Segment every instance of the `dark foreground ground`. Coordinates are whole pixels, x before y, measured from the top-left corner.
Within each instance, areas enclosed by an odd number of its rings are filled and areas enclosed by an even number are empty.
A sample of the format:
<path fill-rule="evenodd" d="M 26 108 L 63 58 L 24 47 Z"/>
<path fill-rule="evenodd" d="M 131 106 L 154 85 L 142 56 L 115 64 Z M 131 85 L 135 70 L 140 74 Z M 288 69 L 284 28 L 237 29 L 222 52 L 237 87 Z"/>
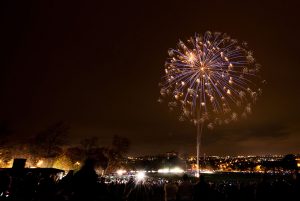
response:
<path fill-rule="evenodd" d="M 157 175 L 151 175 L 139 180 L 134 177 L 120 179 L 110 178 L 99 178 L 91 167 L 84 167 L 74 174 L 71 172 L 62 179 L 58 179 L 57 174 L 39 174 L 27 172 L 23 174 L 4 171 L 0 171 L 0 201 L 4 200 L 19 201 L 66 201 L 70 200 L 79 201 L 92 201 L 96 200 L 111 201 L 153 201 L 176 200 L 260 200 L 299 200 L 300 186 L 300 178 L 298 174 L 268 174 L 234 173 L 219 173 L 202 175 L 200 179 L 183 176 L 166 176 L 162 178 Z"/>

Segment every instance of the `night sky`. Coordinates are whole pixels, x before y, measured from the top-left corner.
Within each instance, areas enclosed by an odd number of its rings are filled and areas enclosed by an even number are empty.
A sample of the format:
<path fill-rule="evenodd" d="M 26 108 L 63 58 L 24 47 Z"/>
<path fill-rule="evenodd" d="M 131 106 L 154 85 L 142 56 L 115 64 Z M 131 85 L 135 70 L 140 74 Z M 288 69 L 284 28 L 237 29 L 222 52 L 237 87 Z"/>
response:
<path fill-rule="evenodd" d="M 252 115 L 245 120 L 241 120 L 228 126 L 221 126 L 211 131 L 205 129 L 202 151 L 209 155 L 264 154 L 273 154 L 300 153 L 299 95 L 300 51 L 300 14 L 298 1 L 211 1 L 149 1 L 108 3 L 103 1 L 52 1 L 48 0 L 36 1 L 17 1 L 11 0 L 1 5 L 1 45 L 2 53 L 0 79 L 0 119 L 9 123 L 13 131 L 12 135 L 18 139 L 26 139 L 52 124 L 61 120 L 66 122 L 71 126 L 70 137 L 72 143 L 78 143 L 81 138 L 89 136 L 98 136 L 102 145 L 109 145 L 114 134 L 128 137 L 132 143 L 130 153 L 134 155 L 153 154 L 174 150 L 183 153 L 195 153 L 195 128 L 191 123 L 178 121 L 178 115 L 169 111 L 167 105 L 158 103 L 159 91 L 158 85 L 164 73 L 164 63 L 167 56 L 167 49 L 175 47 L 179 39 L 185 40 L 196 32 L 202 33 L 207 30 L 225 32 L 241 41 L 247 41 L 257 60 L 262 66 L 262 77 L 268 81 L 263 88 L 263 94 L 253 109 Z"/>

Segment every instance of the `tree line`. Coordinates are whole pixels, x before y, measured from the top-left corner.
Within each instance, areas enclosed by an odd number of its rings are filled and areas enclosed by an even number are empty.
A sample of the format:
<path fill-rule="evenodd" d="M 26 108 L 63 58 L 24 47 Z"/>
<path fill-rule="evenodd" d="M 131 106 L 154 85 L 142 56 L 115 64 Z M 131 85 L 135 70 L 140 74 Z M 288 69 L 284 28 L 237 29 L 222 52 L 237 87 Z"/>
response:
<path fill-rule="evenodd" d="M 31 137 L 21 141 L 13 138 L 12 131 L 7 122 L 2 121 L 0 124 L 0 165 L 4 166 L 8 164 L 13 158 L 18 157 L 26 158 L 30 166 L 55 167 L 65 169 L 74 169 L 79 168 L 86 159 L 93 159 L 95 162 L 98 168 L 107 173 L 112 172 L 124 165 L 124 156 L 128 153 L 130 145 L 129 139 L 118 135 L 114 135 L 110 146 L 100 146 L 100 140 L 97 136 L 83 138 L 78 145 L 72 145 L 70 141 L 70 126 L 62 121 L 57 122 L 42 130 Z"/>

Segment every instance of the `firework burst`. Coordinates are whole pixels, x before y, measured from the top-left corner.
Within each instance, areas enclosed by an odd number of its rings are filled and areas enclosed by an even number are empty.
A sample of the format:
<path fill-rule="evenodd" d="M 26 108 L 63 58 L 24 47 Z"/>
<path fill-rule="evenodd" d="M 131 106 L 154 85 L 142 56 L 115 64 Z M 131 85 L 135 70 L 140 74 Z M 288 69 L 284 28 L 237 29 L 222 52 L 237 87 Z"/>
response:
<path fill-rule="evenodd" d="M 178 107 L 181 112 L 179 120 L 189 120 L 196 124 L 205 123 L 208 128 L 212 128 L 216 125 L 227 124 L 232 121 L 235 121 L 242 117 L 246 117 L 250 113 L 253 104 L 261 93 L 261 89 L 259 88 L 260 78 L 258 75 L 260 66 L 253 57 L 253 53 L 248 49 L 246 43 L 240 43 L 226 34 L 217 32 L 213 33 L 208 31 L 203 35 L 196 34 L 185 42 L 179 41 L 177 48 L 168 50 L 169 57 L 165 64 L 165 75 L 161 84 L 161 97 L 159 103 L 166 99 L 171 110 Z"/>

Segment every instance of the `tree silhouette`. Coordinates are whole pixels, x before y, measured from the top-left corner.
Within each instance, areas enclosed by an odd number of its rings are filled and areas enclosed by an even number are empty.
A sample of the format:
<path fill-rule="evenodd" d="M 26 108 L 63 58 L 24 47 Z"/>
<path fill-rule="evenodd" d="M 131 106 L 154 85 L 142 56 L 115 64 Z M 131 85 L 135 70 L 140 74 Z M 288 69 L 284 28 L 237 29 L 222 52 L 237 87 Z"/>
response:
<path fill-rule="evenodd" d="M 107 150 L 107 155 L 109 160 L 108 162 L 108 166 L 106 170 L 106 172 L 112 172 L 119 168 L 120 168 L 124 165 L 123 164 L 124 155 L 128 153 L 130 145 L 130 142 L 128 138 L 119 136 L 118 135 L 114 135 L 112 142 L 112 148 Z"/>
<path fill-rule="evenodd" d="M 286 154 L 288 155 L 285 155 L 281 161 L 281 165 L 284 169 L 291 170 L 297 170 L 298 166 L 297 168 L 297 163 L 295 155 L 291 154 Z"/>
<path fill-rule="evenodd" d="M 62 146 L 66 144 L 68 140 L 67 139 L 69 128 L 64 122 L 60 121 L 52 125 L 46 129 L 40 132 L 32 139 L 31 140 L 31 145 L 30 150 L 31 154 L 37 157 L 52 159 L 58 156 L 62 151 Z"/>
<path fill-rule="evenodd" d="M 84 158 L 85 160 L 85 155 L 83 149 L 79 147 L 70 147 L 68 148 L 67 148 L 65 152 L 66 152 L 66 156 L 74 163 L 79 162 L 83 162 Z"/>
<path fill-rule="evenodd" d="M 124 154 L 128 153 L 130 145 L 130 143 L 129 139 L 125 137 L 121 137 L 117 135 L 114 135 L 112 145 L 112 151 L 116 154 L 120 156 L 122 156 Z"/>
<path fill-rule="evenodd" d="M 0 121 L 0 150 L 2 147 L 6 147 L 7 143 L 8 143 L 9 137 L 10 136 L 12 132 L 7 122 L 5 121 Z"/>
<path fill-rule="evenodd" d="M 10 144 L 11 144 L 10 140 L 10 136 L 12 133 L 12 131 L 9 125 L 6 121 L 0 121 L 0 156 L 3 162 L 4 161 L 6 163 L 12 159 L 12 152 L 10 148 Z"/>
<path fill-rule="evenodd" d="M 97 137 L 90 137 L 84 139 L 80 141 L 80 146 L 71 147 L 66 150 L 66 156 L 70 158 L 70 160 L 74 163 L 79 162 L 83 163 L 82 162 L 87 159 L 92 159 L 97 167 L 101 167 L 103 170 L 107 168 L 108 161 L 108 157 L 106 156 L 107 150 L 107 148 L 101 147 L 99 145 L 99 141 Z"/>
<path fill-rule="evenodd" d="M 86 158 L 92 153 L 95 148 L 98 148 L 98 141 L 99 141 L 98 137 L 89 137 L 91 138 L 86 138 L 80 141 L 82 142 L 80 142 L 81 148 L 82 148 Z"/>
<path fill-rule="evenodd" d="M 107 148 L 101 147 L 99 145 L 99 141 L 98 137 L 89 137 L 91 138 L 86 138 L 81 141 L 80 144 L 86 159 L 92 159 L 95 161 L 95 165 L 98 166 L 99 166 L 103 169 L 106 169 L 108 164 L 108 159 L 106 155 L 104 154 L 107 152 Z"/>

